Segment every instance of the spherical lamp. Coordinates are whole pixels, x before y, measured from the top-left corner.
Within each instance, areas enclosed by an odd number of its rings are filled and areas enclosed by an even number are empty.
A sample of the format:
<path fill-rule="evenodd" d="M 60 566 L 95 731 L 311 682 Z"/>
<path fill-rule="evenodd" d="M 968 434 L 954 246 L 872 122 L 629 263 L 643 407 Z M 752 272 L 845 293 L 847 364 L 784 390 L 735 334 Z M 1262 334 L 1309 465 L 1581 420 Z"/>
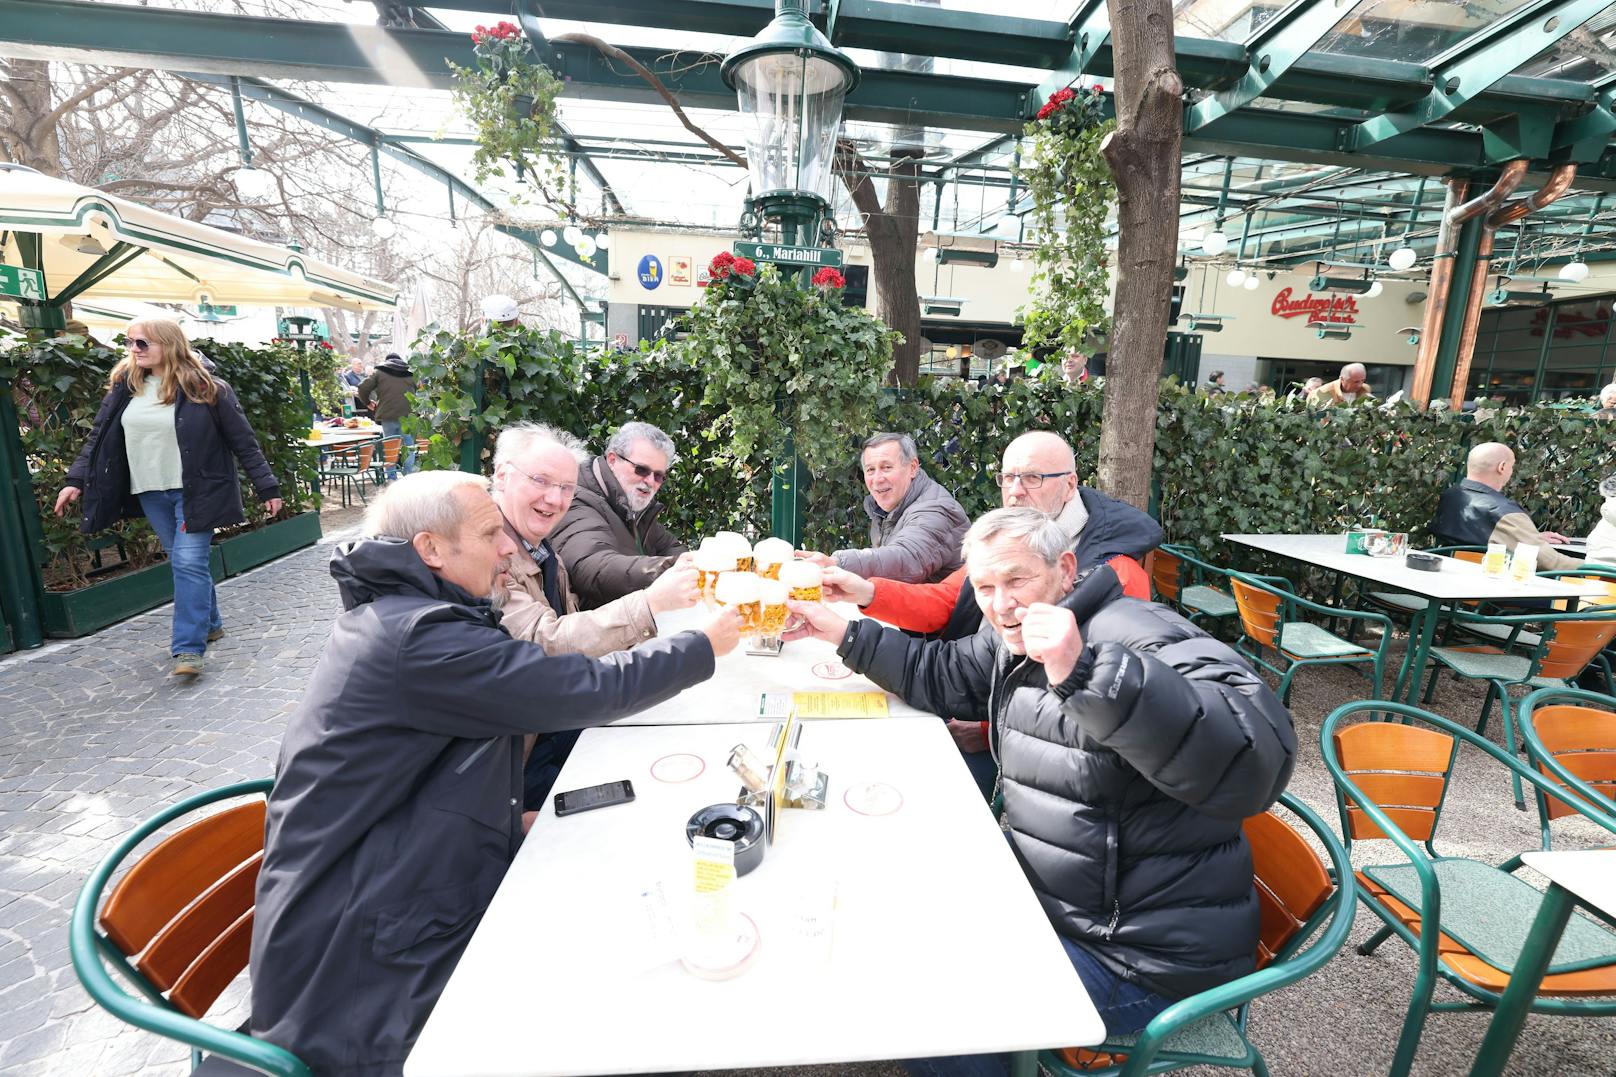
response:
<path fill-rule="evenodd" d="M 582 235 L 573 246 L 575 251 L 579 258 L 587 260 L 593 257 L 597 250 L 597 243 L 589 235 Z"/>
<path fill-rule="evenodd" d="M 1204 254 L 1213 257 L 1221 255 L 1228 248 L 1228 237 L 1220 228 L 1206 235 L 1201 242 L 1201 248 Z"/>
<path fill-rule="evenodd" d="M 554 247 L 557 241 L 557 233 L 552 229 L 545 228 L 540 234 L 540 242 L 546 247 Z"/>
<path fill-rule="evenodd" d="M 575 246 L 579 241 L 583 233 L 575 224 L 567 224 L 563 230 L 562 236 L 567 244 Z"/>
<path fill-rule="evenodd" d="M 1403 246 L 1392 251 L 1387 260 L 1388 266 L 1395 271 L 1405 271 L 1413 267 L 1417 260 L 1416 252 L 1408 246 Z"/>
<path fill-rule="evenodd" d="M 1558 279 L 1572 283 L 1580 283 L 1588 278 L 1590 272 L 1590 268 L 1587 263 L 1580 260 L 1576 260 L 1566 264 L 1559 270 Z"/>
<path fill-rule="evenodd" d="M 1373 281 L 1368 289 L 1365 293 L 1366 298 L 1375 298 L 1382 294 L 1384 290 L 1384 284 L 1378 279 Z"/>
<path fill-rule="evenodd" d="M 246 202 L 260 202 L 271 196 L 276 188 L 275 178 L 269 173 L 246 164 L 233 174 L 233 182 L 238 195 Z"/>
<path fill-rule="evenodd" d="M 397 231 L 396 225 L 386 216 L 378 216 L 372 220 L 371 225 L 373 233 L 377 238 L 385 241 L 393 237 Z"/>
<path fill-rule="evenodd" d="M 1243 285 L 1247 275 L 1243 269 L 1236 267 L 1229 272 L 1226 276 L 1226 283 L 1232 288 L 1239 287 Z"/>
<path fill-rule="evenodd" d="M 1243 284 L 1244 290 L 1256 290 L 1259 286 L 1259 278 L 1254 274 L 1249 274 L 1245 279 Z"/>
<path fill-rule="evenodd" d="M 611 245 L 610 237 L 607 232 L 603 231 L 596 234 L 594 238 L 596 247 L 601 250 L 609 250 Z"/>

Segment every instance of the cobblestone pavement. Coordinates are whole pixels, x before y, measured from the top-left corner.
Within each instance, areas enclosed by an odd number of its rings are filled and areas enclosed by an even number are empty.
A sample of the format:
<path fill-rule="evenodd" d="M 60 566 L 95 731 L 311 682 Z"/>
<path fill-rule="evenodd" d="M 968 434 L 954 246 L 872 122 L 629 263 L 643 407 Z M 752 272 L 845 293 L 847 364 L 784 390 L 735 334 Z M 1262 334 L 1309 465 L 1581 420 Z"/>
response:
<path fill-rule="evenodd" d="M 128 1028 L 93 1005 L 70 971 L 66 927 L 73 899 L 93 864 L 138 821 L 196 790 L 270 774 L 284 722 L 325 642 L 338 600 L 325 566 L 333 537 L 321 544 L 219 586 L 227 636 L 209 650 L 207 674 L 189 684 L 167 676 L 169 610 L 165 607 L 79 640 L 0 659 L 0 1077 L 175 1077 L 186 1072 L 185 1050 L 168 1041 Z M 1406 948 L 1392 941 L 1368 958 L 1344 949 L 1323 973 L 1257 1004 L 1251 1029 L 1276 1074 L 1357 1074 L 1385 1072 L 1412 986 L 1414 968 Z M 1514 812 L 1496 768 L 1482 767 L 1470 752 L 1462 755 L 1444 818 L 1443 852 L 1498 861 L 1537 842 L 1535 816 Z M 1510 1066 L 1513 1074 L 1604 1075 L 1616 1073 L 1616 1021 L 1532 1017 Z M 1301 677 L 1293 703 L 1302 751 L 1291 789 L 1335 822 L 1333 794 L 1318 755 L 1318 722 L 1336 703 L 1360 695 L 1362 683 L 1340 668 Z M 1421 1077 L 1465 1072 L 1486 1026 L 1481 1015 L 1440 1014 L 1428 1022 L 1415 1070 Z M 1474 716 L 1480 695 L 1444 681 L 1436 708 L 1454 716 Z M 792 1077 L 852 1074 L 893 1077 L 902 1070 L 889 1064 L 811 1068 Z M 1573 820 L 1556 834 L 1556 848 L 1597 844 L 1598 832 Z M 239 986 L 223 1001 L 224 1023 L 239 1023 L 244 992 Z M 991 923 L 983 910 L 961 910 L 961 926 Z M 1359 912 L 1352 943 L 1369 935 L 1371 914 Z M 960 1000 L 963 1019 L 979 1019 L 981 1000 Z M 1014 984 L 983 985 L 988 994 L 1014 996 Z M 1368 862 L 1393 859 L 1382 849 L 1370 847 Z"/>

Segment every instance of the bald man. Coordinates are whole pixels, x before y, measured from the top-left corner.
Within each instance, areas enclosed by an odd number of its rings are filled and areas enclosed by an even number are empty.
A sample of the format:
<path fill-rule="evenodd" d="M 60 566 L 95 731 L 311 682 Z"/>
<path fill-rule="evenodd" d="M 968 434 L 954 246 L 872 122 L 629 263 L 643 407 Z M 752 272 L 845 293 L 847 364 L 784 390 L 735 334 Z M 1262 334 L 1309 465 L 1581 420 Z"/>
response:
<path fill-rule="evenodd" d="M 1500 542 L 1512 551 L 1520 543 L 1538 546 L 1537 566 L 1539 570 L 1560 570 L 1581 568 L 1583 561 L 1550 548 L 1568 541 L 1564 535 L 1552 531 L 1540 532 L 1522 507 L 1501 493 L 1513 475 L 1516 456 L 1508 446 L 1496 441 L 1475 446 L 1469 453 L 1465 479 L 1442 492 L 1432 530 L 1439 539 L 1449 544 L 1482 546 Z"/>
<path fill-rule="evenodd" d="M 1309 394 L 1308 403 L 1315 407 L 1332 407 L 1355 403 L 1373 396 L 1366 384 L 1367 371 L 1363 364 L 1351 363 L 1342 367 L 1339 378 L 1335 381 L 1323 384 Z"/>

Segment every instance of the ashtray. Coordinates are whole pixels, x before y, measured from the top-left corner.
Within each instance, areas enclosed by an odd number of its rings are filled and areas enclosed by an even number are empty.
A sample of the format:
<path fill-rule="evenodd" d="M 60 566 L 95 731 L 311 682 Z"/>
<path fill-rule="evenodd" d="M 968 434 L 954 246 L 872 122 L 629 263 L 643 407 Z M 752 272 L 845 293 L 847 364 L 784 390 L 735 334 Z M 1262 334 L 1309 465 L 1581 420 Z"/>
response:
<path fill-rule="evenodd" d="M 743 876 L 758 866 L 763 858 L 765 845 L 765 827 L 763 817 L 752 808 L 731 803 L 720 803 L 703 808 L 691 817 L 686 826 L 687 840 L 693 843 L 697 835 L 731 842 L 735 845 L 734 865 L 737 877 Z"/>
<path fill-rule="evenodd" d="M 1408 553 L 1405 558 L 1405 563 L 1408 568 L 1422 571 L 1439 572 L 1442 567 L 1442 558 L 1436 555 L 1417 551 Z"/>

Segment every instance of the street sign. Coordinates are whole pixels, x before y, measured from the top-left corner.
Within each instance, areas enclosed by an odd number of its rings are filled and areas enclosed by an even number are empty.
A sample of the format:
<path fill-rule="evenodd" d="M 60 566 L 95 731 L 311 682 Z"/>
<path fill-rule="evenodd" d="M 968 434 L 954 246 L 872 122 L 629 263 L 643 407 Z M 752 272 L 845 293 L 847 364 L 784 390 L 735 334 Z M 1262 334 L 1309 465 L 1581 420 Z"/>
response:
<path fill-rule="evenodd" d="M 784 267 L 803 268 L 841 267 L 843 263 L 842 251 L 832 248 L 800 247 L 768 243 L 746 242 L 735 242 L 734 252 L 737 256 L 749 258 L 758 262 L 771 262 Z"/>
<path fill-rule="evenodd" d="M 30 300 L 45 301 L 45 292 L 43 275 L 40 271 L 0 264 L 0 295 Z"/>

